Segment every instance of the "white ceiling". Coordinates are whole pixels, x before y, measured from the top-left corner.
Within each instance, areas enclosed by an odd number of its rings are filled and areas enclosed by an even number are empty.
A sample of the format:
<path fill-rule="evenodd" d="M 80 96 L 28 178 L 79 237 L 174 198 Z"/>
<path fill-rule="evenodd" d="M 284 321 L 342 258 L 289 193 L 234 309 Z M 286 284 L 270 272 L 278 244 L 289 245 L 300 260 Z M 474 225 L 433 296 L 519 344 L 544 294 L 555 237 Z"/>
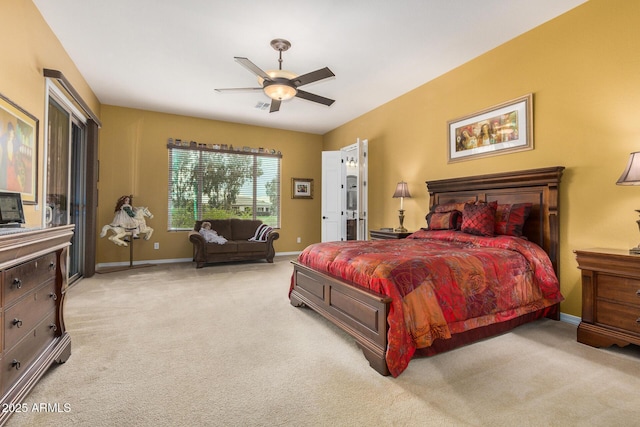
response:
<path fill-rule="evenodd" d="M 321 134 L 325 133 L 433 79 L 487 51 L 581 4 L 587 0 L 275 0 L 261 2 L 242 0 L 32 0 L 35 4 L 99 99 L 104 104 Z M 304 86 L 303 90 L 337 100 L 331 107 L 296 98 L 282 103 L 279 113 L 257 109 L 256 104 L 270 101 L 262 92 L 218 93 L 215 88 L 258 87 L 255 76 L 233 60 L 235 56 L 246 57 L 262 69 L 278 69 L 278 53 L 269 46 L 273 38 L 284 38 L 292 43 L 291 49 L 283 53 L 283 68 L 300 75 L 328 66 L 337 76 Z"/>

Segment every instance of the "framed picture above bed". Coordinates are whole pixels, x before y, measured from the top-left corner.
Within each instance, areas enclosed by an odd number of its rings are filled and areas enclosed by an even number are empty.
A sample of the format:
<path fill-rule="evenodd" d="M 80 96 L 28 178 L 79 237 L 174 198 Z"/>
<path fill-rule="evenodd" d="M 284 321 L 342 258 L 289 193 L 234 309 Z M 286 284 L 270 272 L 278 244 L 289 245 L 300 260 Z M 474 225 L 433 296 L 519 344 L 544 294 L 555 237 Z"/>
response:
<path fill-rule="evenodd" d="M 448 159 L 449 163 L 497 155 L 524 151 L 533 149 L 533 124 L 532 93 L 521 97 L 448 122 Z"/>

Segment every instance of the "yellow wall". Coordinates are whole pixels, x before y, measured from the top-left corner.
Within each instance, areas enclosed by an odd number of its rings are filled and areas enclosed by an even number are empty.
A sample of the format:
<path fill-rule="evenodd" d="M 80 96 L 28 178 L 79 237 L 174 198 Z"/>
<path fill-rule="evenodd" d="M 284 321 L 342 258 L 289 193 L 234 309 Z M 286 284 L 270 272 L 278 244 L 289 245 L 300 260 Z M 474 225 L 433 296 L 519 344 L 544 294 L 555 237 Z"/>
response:
<path fill-rule="evenodd" d="M 297 252 L 309 244 L 317 241 L 320 234 L 320 194 L 317 188 L 312 199 L 291 199 L 291 178 L 313 178 L 317 187 L 319 180 L 321 164 L 322 137 L 318 135 L 272 129 L 104 105 L 102 111 L 103 128 L 100 134 L 100 163 L 98 224 L 99 228 L 112 221 L 116 202 L 121 195 L 134 194 L 134 206 L 147 206 L 155 216 L 146 223 L 155 230 L 150 242 L 135 242 L 135 260 L 180 259 L 189 258 L 192 254 L 192 247 L 187 238 L 187 232 L 168 232 L 167 198 L 168 190 L 168 158 L 167 141 L 169 137 L 209 144 L 230 144 L 234 146 L 243 146 L 271 148 L 282 152 L 281 171 L 281 222 L 280 237 L 275 243 L 276 252 Z M 129 260 L 129 249 L 114 245 L 106 238 L 98 240 L 97 263 L 121 262 Z M 159 250 L 152 249 L 155 242 L 159 243 Z M 297 243 L 296 238 L 301 237 L 301 243 Z"/>
<path fill-rule="evenodd" d="M 369 215 L 371 228 L 397 225 L 398 201 L 391 198 L 396 182 L 403 179 L 408 182 L 413 198 L 405 201 L 405 227 L 415 229 L 425 224 L 424 216 L 428 208 L 427 180 L 560 165 L 566 167 L 561 186 L 561 261 L 560 282 L 566 299 L 561 311 L 578 316 L 581 312 L 580 277 L 572 250 L 593 247 L 628 248 L 637 245 L 640 240 L 634 209 L 640 208 L 640 188 L 616 186 L 615 182 L 624 169 L 630 152 L 640 150 L 640 131 L 637 118 L 640 111 L 640 29 L 637 21 L 640 16 L 640 2 L 624 0 L 591 0 L 583 5 L 517 38 L 377 109 L 325 135 L 324 149 L 335 149 L 355 137 L 368 138 L 370 158 Z M 447 122 L 528 93 L 534 93 L 534 130 L 535 150 L 451 164 L 447 163 Z"/>
<path fill-rule="evenodd" d="M 25 205 L 25 212 L 28 226 L 41 226 L 41 209 L 43 198 L 42 189 L 44 117 L 46 97 L 43 69 L 47 68 L 61 71 L 96 114 L 100 114 L 100 104 L 82 76 L 77 69 L 32 2 L 21 0 L 1 0 L 0 5 L 0 16 L 2 20 L 0 27 L 0 37 L 2 48 L 0 59 L 0 93 L 34 116 L 39 120 L 38 149 L 38 205 Z"/>
<path fill-rule="evenodd" d="M 20 0 L 3 0 L 0 4 L 0 16 L 11 16 L 0 28 L 3 50 L 0 69 L 0 91 L 41 120 L 40 139 L 42 143 L 45 95 L 42 67 L 60 69 L 104 122 L 100 137 L 99 225 L 109 222 L 117 196 L 131 192 L 157 215 L 150 223 L 158 232 L 153 239 L 161 244 L 158 252 L 142 245 L 136 259 L 167 259 L 188 257 L 191 253 L 183 233 L 166 233 L 167 137 L 177 137 L 205 142 L 222 142 L 245 145 L 272 147 L 283 151 L 282 222 L 281 238 L 275 247 L 278 252 L 298 251 L 308 243 L 320 239 L 320 151 L 338 149 L 364 137 L 369 140 L 369 218 L 371 227 L 396 226 L 398 201 L 391 198 L 396 181 L 407 180 L 414 197 L 405 201 L 407 228 L 422 227 L 429 202 L 424 180 L 560 165 L 567 167 L 561 187 L 561 286 L 567 299 L 562 308 L 565 313 L 580 315 L 581 295 L 579 274 L 572 250 L 598 246 L 628 248 L 640 242 L 634 209 L 639 208 L 640 188 L 615 186 L 630 152 L 640 149 L 636 116 L 640 110 L 640 27 L 636 22 L 640 12 L 640 2 L 624 0 L 592 0 L 377 109 L 323 136 L 311 135 L 105 106 L 100 110 L 100 104 L 31 2 Z M 447 165 L 447 121 L 526 94 L 534 93 L 534 126 L 535 150 Z M 313 200 L 290 200 L 290 177 L 315 178 L 316 196 Z M 128 260 L 128 253 L 103 239 L 98 240 L 98 261 L 102 263 Z M 29 222 L 39 222 L 39 212 L 28 206 Z M 39 181 L 42 177 L 42 159 L 40 155 Z M 294 243 L 299 235 L 303 243 Z"/>

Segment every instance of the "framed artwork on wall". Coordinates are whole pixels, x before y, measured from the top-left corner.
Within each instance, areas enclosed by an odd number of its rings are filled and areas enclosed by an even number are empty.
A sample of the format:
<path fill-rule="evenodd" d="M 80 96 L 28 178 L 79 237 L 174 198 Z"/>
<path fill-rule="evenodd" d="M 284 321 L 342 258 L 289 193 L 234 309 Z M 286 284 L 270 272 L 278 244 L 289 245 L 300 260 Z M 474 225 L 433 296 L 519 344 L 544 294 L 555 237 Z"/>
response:
<path fill-rule="evenodd" d="M 299 178 L 292 178 L 292 199 L 313 199 L 313 179 Z"/>
<path fill-rule="evenodd" d="M 448 159 L 449 163 L 533 149 L 533 126 L 532 93 L 524 96 L 448 122 Z"/>
<path fill-rule="evenodd" d="M 32 115 L 4 96 L 0 93 L 0 190 L 21 193 L 23 202 L 27 204 L 35 204 L 37 200 L 37 159 L 38 137 L 38 120 Z"/>

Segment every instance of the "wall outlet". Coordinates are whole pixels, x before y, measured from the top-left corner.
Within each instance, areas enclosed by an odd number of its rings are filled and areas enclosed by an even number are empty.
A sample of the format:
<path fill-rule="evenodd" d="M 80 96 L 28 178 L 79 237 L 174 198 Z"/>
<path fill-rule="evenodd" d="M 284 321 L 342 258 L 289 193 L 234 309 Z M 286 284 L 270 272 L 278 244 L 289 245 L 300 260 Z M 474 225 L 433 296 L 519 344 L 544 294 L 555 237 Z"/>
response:
<path fill-rule="evenodd" d="M 160 243 L 156 242 L 154 244 L 154 249 L 157 249 L 155 250 L 159 249 L 159 244 Z"/>
<path fill-rule="evenodd" d="M 297 243 L 301 243 L 301 237 L 297 237 Z"/>

